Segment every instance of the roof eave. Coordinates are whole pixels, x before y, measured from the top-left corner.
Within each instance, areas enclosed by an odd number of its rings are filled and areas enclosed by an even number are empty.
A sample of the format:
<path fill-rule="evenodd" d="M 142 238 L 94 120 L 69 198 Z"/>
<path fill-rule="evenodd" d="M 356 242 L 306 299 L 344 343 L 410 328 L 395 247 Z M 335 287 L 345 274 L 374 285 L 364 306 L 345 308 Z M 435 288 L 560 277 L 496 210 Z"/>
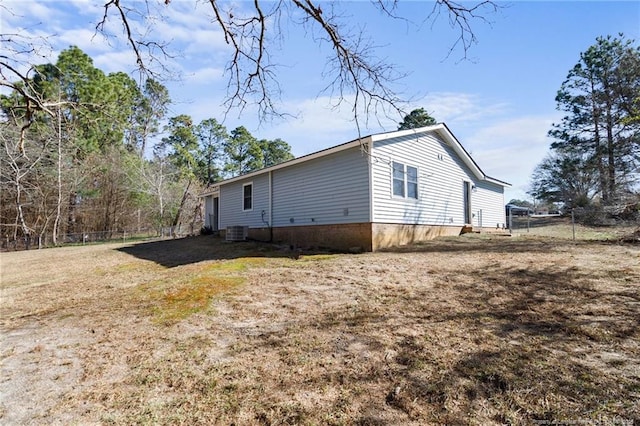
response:
<path fill-rule="evenodd" d="M 489 176 L 485 176 L 485 181 L 500 185 L 504 187 L 512 187 L 512 184 L 509 183 Z"/>
<path fill-rule="evenodd" d="M 223 185 L 241 180 L 249 179 L 262 174 L 288 167 L 308 161 L 326 156 L 371 142 L 373 136 L 369 135 L 348 142 L 306 155 L 269 167 L 234 177 L 215 183 L 211 186 L 211 190 L 202 193 L 199 197 L 205 197 L 213 194 L 218 190 L 212 188 L 218 188 Z"/>

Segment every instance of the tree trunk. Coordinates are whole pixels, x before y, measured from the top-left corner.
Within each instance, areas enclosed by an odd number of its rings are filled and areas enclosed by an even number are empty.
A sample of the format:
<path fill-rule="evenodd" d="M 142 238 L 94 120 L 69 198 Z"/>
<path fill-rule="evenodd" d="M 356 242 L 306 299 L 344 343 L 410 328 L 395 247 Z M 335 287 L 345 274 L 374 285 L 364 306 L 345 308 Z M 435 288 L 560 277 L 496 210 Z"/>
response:
<path fill-rule="evenodd" d="M 68 206 L 69 210 L 68 211 L 67 228 L 67 232 L 71 234 L 75 233 L 76 229 L 76 225 L 77 219 L 76 215 L 77 195 L 76 191 L 71 191 L 68 202 Z"/>
<path fill-rule="evenodd" d="M 102 230 L 106 239 L 110 239 L 112 235 L 113 226 L 112 221 L 112 216 L 111 211 L 114 197 L 113 190 L 112 182 L 107 182 L 108 188 L 106 195 L 106 199 L 103 200 L 104 206 L 104 212 Z"/>
<path fill-rule="evenodd" d="M 17 221 L 23 234 L 25 241 L 26 249 L 29 250 L 31 239 L 31 232 L 25 221 L 22 203 L 21 202 L 21 191 L 20 174 L 17 172 L 15 182 L 16 194 L 15 199 L 17 214 Z"/>
<path fill-rule="evenodd" d="M 188 182 L 184 192 L 178 209 L 172 223 L 172 231 L 173 237 L 176 237 L 176 232 L 175 228 L 179 225 L 181 215 L 189 195 L 189 191 L 192 181 L 191 177 Z"/>
<path fill-rule="evenodd" d="M 601 113 L 597 105 L 597 100 L 595 99 L 596 90 L 593 77 L 590 82 L 591 86 L 591 92 L 592 114 L 594 126 L 594 137 L 595 159 L 599 177 L 601 197 L 604 204 L 608 204 L 609 197 L 606 172 L 603 162 L 603 150 L 601 145 L 600 130 L 600 121 Z"/>
<path fill-rule="evenodd" d="M 194 210 L 193 219 L 191 223 L 191 231 L 192 235 L 195 235 L 195 226 L 196 222 L 198 219 L 202 220 L 202 198 L 199 198 L 199 199 Z"/>
<path fill-rule="evenodd" d="M 61 217 L 62 195 L 62 148 L 61 125 L 61 116 L 59 108 L 58 111 L 58 144 L 57 149 L 58 153 L 57 170 L 57 193 L 56 216 L 54 222 L 52 234 L 53 245 L 58 245 L 58 238 L 59 228 Z"/>
<path fill-rule="evenodd" d="M 612 107 L 611 95 L 608 89 L 608 85 L 605 84 L 606 102 L 606 122 L 607 144 L 607 181 L 608 185 L 609 201 L 613 201 L 617 191 L 616 178 L 615 174 L 616 170 L 615 165 L 615 151 L 613 129 L 614 125 L 612 115 Z"/>

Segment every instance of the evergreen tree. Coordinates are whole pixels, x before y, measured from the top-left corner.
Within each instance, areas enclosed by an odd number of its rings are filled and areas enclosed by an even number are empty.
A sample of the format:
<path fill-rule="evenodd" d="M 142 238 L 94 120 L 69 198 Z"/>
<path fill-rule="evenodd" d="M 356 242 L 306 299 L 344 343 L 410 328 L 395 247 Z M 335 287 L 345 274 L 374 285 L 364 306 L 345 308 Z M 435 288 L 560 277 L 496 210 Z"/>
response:
<path fill-rule="evenodd" d="M 224 146 L 224 150 L 227 160 L 225 167 L 225 171 L 232 177 L 260 169 L 264 167 L 264 158 L 261 146 L 257 139 L 244 127 L 240 126 L 232 131 L 230 137 Z"/>
<path fill-rule="evenodd" d="M 419 109 L 415 109 L 405 116 L 403 120 L 399 125 L 398 130 L 403 130 L 412 129 L 429 126 L 437 124 L 436 119 L 431 116 L 422 108 L 417 108 Z"/>
<path fill-rule="evenodd" d="M 229 139 L 227 129 L 213 118 L 209 118 L 200 122 L 196 128 L 195 132 L 199 141 L 200 149 L 198 159 L 199 165 L 198 178 L 204 185 L 209 185 L 221 179 L 220 168 L 218 162 L 221 157 L 223 148 Z"/>
<path fill-rule="evenodd" d="M 291 148 L 289 144 L 278 137 L 276 140 L 268 140 L 264 139 L 259 142 L 262 151 L 263 159 L 263 167 L 269 167 L 295 158 L 291 152 Z"/>
<path fill-rule="evenodd" d="M 190 198 L 198 198 L 197 193 L 199 189 L 193 187 L 196 176 L 198 161 L 199 146 L 192 119 L 190 116 L 182 114 L 178 116 L 170 118 L 165 130 L 169 133 L 168 136 L 162 139 L 161 145 L 169 149 L 169 158 L 178 172 L 178 178 L 185 181 L 184 188 L 180 202 L 176 210 L 172 223 L 172 227 L 174 236 L 181 222 L 185 207 Z"/>
<path fill-rule="evenodd" d="M 557 108 L 566 114 L 560 123 L 555 123 L 549 135 L 554 138 L 551 148 L 562 161 L 579 165 L 582 171 L 597 179 L 597 192 L 604 205 L 614 203 L 631 190 L 639 177 L 640 155 L 640 121 L 634 118 L 635 107 L 640 96 L 640 48 L 631 40 L 625 40 L 621 34 L 620 38 L 598 37 L 595 44 L 580 54 L 580 60 L 569 72 L 556 97 Z M 553 182 L 556 187 L 572 187 L 566 182 Z M 576 197 L 586 197 L 583 193 L 574 195 L 562 201 L 569 202 Z M 568 178 L 567 173 L 558 173 L 554 178 L 561 179 Z M 542 189 L 545 185 L 539 181 L 537 187 Z"/>
<path fill-rule="evenodd" d="M 160 122 L 166 115 L 171 101 L 168 90 L 165 86 L 155 80 L 149 78 L 145 82 L 144 89 L 139 95 L 136 101 L 135 113 L 132 119 L 132 131 L 128 139 L 127 144 L 129 150 L 138 152 L 139 156 L 144 156 L 150 138 L 158 134 L 160 129 Z"/>

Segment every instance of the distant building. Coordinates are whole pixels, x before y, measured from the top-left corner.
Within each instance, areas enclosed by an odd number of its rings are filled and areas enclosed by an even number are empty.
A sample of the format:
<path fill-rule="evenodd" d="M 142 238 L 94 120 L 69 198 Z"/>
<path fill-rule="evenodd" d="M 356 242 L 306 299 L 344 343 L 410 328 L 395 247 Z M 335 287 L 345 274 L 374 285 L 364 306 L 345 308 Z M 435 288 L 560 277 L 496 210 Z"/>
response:
<path fill-rule="evenodd" d="M 520 206 L 518 206 L 514 204 L 507 204 L 505 207 L 505 213 L 508 217 L 509 215 L 509 211 L 511 211 L 511 215 L 514 216 L 525 216 L 529 215 L 534 214 L 534 210 L 531 208 Z"/>

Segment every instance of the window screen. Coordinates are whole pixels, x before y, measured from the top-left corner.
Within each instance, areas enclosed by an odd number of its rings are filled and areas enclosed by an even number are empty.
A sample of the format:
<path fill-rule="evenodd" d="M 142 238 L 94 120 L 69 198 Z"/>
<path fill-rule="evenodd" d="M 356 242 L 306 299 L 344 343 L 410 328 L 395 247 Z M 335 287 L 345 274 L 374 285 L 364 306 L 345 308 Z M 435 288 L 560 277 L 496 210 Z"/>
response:
<path fill-rule="evenodd" d="M 393 162 L 393 195 L 395 196 L 404 197 L 405 195 L 404 167 L 402 163 Z"/>
<path fill-rule="evenodd" d="M 252 184 L 247 184 L 243 185 L 243 210 L 251 210 L 252 208 Z"/>

